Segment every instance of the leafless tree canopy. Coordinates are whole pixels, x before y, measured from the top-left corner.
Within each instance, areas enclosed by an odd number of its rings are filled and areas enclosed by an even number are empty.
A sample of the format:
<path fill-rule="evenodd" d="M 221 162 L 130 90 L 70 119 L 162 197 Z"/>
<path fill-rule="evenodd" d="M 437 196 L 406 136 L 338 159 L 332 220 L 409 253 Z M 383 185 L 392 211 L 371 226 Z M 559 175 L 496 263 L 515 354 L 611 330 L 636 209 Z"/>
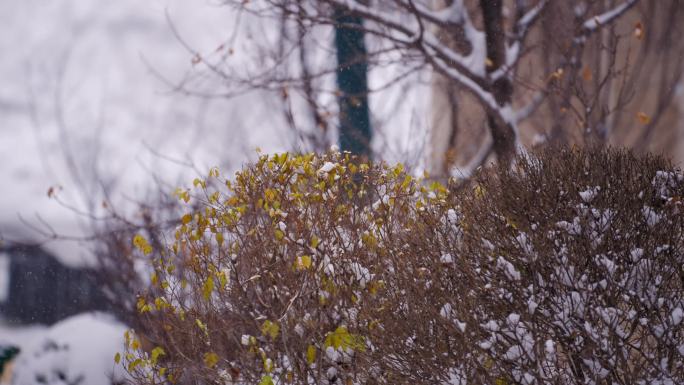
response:
<path fill-rule="evenodd" d="M 492 154 L 506 163 L 520 147 L 543 143 L 606 143 L 626 145 L 641 151 L 654 148 L 669 151 L 676 137 L 678 109 L 673 104 L 682 69 L 680 64 L 684 50 L 681 37 L 684 28 L 676 21 L 684 12 L 681 1 L 669 0 L 654 2 L 635 0 L 616 1 L 498 0 L 489 1 L 461 0 L 325 0 L 319 1 L 267 0 L 261 1 L 225 1 L 240 12 L 282 24 L 282 35 L 276 49 L 263 48 L 262 53 L 273 63 L 261 71 L 238 75 L 224 61 L 207 59 L 207 68 L 224 80 L 229 94 L 255 88 L 276 90 L 283 93 L 286 119 L 308 149 L 322 149 L 331 141 L 328 130 L 337 110 L 327 95 L 336 93 L 323 79 L 335 72 L 335 63 L 325 61 L 312 64 L 312 52 L 329 49 L 321 38 L 321 30 L 336 25 L 335 12 L 340 10 L 364 19 L 362 29 L 372 43 L 366 59 L 372 68 L 398 67 L 397 76 L 369 92 L 378 91 L 403 81 L 411 74 L 428 70 L 434 74 L 430 147 L 424 150 L 430 171 L 437 175 L 469 175 Z M 294 118 L 292 94 L 305 100 L 306 124 Z"/>

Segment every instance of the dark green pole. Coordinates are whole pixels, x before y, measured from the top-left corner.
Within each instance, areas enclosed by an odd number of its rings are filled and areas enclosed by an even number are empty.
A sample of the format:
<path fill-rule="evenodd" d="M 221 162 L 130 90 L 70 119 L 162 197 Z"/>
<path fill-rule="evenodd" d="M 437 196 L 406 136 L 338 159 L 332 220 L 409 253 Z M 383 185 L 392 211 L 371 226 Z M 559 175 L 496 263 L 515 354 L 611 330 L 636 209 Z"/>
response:
<path fill-rule="evenodd" d="M 370 158 L 371 154 L 370 143 L 372 135 L 369 113 L 367 72 L 368 70 L 367 53 L 364 40 L 363 23 L 362 18 L 338 9 L 335 14 L 335 44 L 338 64 L 337 75 L 337 84 L 339 92 L 338 101 L 340 113 L 339 118 L 339 140 L 341 150 Z"/>

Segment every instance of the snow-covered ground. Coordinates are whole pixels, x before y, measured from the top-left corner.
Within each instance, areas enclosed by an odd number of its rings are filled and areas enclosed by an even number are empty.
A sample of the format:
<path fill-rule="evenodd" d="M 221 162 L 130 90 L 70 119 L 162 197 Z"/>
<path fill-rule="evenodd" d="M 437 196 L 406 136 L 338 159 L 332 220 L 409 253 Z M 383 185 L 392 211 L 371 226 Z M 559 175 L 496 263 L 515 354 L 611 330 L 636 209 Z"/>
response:
<path fill-rule="evenodd" d="M 123 334 L 126 328 L 110 316 L 102 313 L 86 313 L 68 318 L 48 328 L 38 326 L 24 327 L 0 326 L 0 344 L 9 344 L 20 347 L 21 351 L 13 363 L 13 385 L 54 384 L 75 384 L 102 385 L 111 384 L 110 379 L 120 380 L 124 378 L 125 373 L 122 367 L 114 363 L 114 355 L 123 350 Z"/>
<path fill-rule="evenodd" d="M 28 326 L 22 325 L 8 325 L 0 322 L 0 345 L 9 345 L 16 346 L 22 349 L 27 348 L 33 340 L 41 335 L 45 332 L 46 328 L 45 326 L 37 325 L 32 325 Z"/>

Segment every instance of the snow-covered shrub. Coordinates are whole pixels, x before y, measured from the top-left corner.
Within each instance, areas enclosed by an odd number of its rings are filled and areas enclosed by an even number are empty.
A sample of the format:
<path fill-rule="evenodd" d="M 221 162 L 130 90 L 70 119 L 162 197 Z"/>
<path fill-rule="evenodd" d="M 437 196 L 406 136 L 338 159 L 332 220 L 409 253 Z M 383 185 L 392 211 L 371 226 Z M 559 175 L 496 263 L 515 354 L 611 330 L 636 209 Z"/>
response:
<path fill-rule="evenodd" d="M 560 149 L 518 157 L 513 169 L 488 169 L 477 174 L 466 188 L 414 180 L 400 167 L 360 164 L 346 154 L 265 156 L 227 182 L 213 169 L 208 180 L 195 180 L 195 190 L 179 190 L 176 195 L 202 209 L 187 213 L 167 247 L 159 251 L 138 235 L 133 241 L 142 253 L 155 256 L 150 288 L 137 299 L 145 338 L 128 333 L 123 362 L 139 383 L 152 383 L 337 384 L 449 383 L 454 384 L 684 384 L 683 299 L 684 227 L 680 198 L 684 192 L 684 176 L 665 161 L 653 157 L 637 158 L 621 151 Z"/>
<path fill-rule="evenodd" d="M 463 243 L 456 261 L 458 274 L 467 277 L 452 302 L 452 318 L 466 324 L 465 335 L 456 337 L 468 343 L 466 356 L 455 359 L 454 372 L 467 374 L 470 383 L 562 384 L 684 384 L 684 208 L 680 199 L 684 194 L 684 175 L 658 157 L 637 157 L 618 150 L 551 148 L 534 155 L 520 156 L 513 170 L 490 169 L 474 178 L 475 191 L 461 196 Z"/>

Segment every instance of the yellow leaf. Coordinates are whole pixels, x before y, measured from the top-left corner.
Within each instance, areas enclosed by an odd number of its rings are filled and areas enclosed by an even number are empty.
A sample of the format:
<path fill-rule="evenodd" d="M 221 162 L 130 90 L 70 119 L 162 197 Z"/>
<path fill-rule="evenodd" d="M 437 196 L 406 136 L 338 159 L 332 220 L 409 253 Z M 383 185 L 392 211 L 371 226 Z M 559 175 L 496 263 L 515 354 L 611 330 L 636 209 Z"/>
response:
<path fill-rule="evenodd" d="M 208 332 L 206 324 L 203 323 L 200 319 L 196 319 L 196 323 L 199 328 L 206 334 L 208 334 Z"/>
<path fill-rule="evenodd" d="M 400 187 L 401 187 L 402 190 L 406 190 L 410 185 L 412 181 L 413 178 L 409 175 L 407 174 L 404 178 L 404 179 Z"/>
<path fill-rule="evenodd" d="M 155 301 L 155 305 L 159 311 L 160 310 L 161 310 L 167 306 L 167 302 L 162 298 L 160 297 L 156 297 L 154 303 Z"/>
<path fill-rule="evenodd" d="M 320 243 L 320 239 L 315 235 L 313 235 L 311 239 L 310 246 L 315 249 Z"/>
<path fill-rule="evenodd" d="M 260 379 L 259 385 L 274 385 L 274 383 L 272 377 L 269 375 L 264 375 L 261 380 Z"/>
<path fill-rule="evenodd" d="M 297 258 L 295 262 L 295 268 L 298 270 L 303 270 L 308 269 L 310 268 L 312 264 L 312 260 L 310 256 L 306 255 L 298 257 Z"/>
<path fill-rule="evenodd" d="M 190 223 L 192 220 L 192 215 L 190 214 L 186 214 L 182 216 L 181 221 L 183 225 Z"/>
<path fill-rule="evenodd" d="M 379 280 L 377 281 L 371 281 L 368 286 L 369 291 L 372 295 L 376 295 L 379 289 L 380 289 L 384 288 L 385 284 L 383 280 Z"/>
<path fill-rule="evenodd" d="M 214 281 L 213 279 L 210 275 L 205 282 L 203 286 L 203 290 L 202 292 L 205 300 L 209 300 L 209 299 L 214 288 Z"/>
<path fill-rule="evenodd" d="M 288 153 L 283 153 L 279 155 L 278 154 L 274 155 L 275 159 L 277 164 L 281 166 L 287 161 L 288 157 Z"/>
<path fill-rule="evenodd" d="M 402 163 L 398 163 L 392 170 L 393 173 L 395 177 L 397 177 L 404 171 L 404 167 Z"/>
<path fill-rule="evenodd" d="M 212 167 L 209 172 L 209 177 L 213 177 L 218 178 L 220 174 L 218 167 Z"/>
<path fill-rule="evenodd" d="M 307 349 L 306 354 L 307 363 L 310 365 L 314 363 L 316 358 L 316 350 L 315 346 L 311 345 L 308 345 Z"/>
<path fill-rule="evenodd" d="M 212 193 L 209 198 L 209 202 L 212 204 L 216 204 L 220 195 L 218 191 Z"/>
<path fill-rule="evenodd" d="M 264 371 L 267 373 L 269 373 L 274 370 L 272 369 L 274 368 L 273 361 L 269 358 L 270 359 L 265 359 L 263 363 Z"/>
<path fill-rule="evenodd" d="M 215 367 L 219 360 L 219 358 L 217 354 L 213 352 L 209 352 L 204 354 L 204 356 L 203 360 L 206 366 L 207 367 L 211 369 L 211 368 Z"/>
<path fill-rule="evenodd" d="M 188 203 L 190 199 L 190 195 L 188 190 L 184 191 L 179 195 L 180 199 L 181 199 L 186 203 Z"/>
<path fill-rule="evenodd" d="M 148 255 L 152 252 L 152 248 L 147 241 L 142 235 L 138 234 L 134 236 L 133 241 L 134 246 L 140 250 L 144 255 Z"/>
<path fill-rule="evenodd" d="M 117 352 L 114 357 L 114 360 L 116 364 L 119 364 L 121 360 L 121 354 Z"/>
<path fill-rule="evenodd" d="M 229 279 L 229 277 L 227 273 L 224 271 L 222 271 L 217 274 L 217 275 L 219 279 L 220 287 L 222 289 L 224 289 L 228 283 Z"/>
<path fill-rule="evenodd" d="M 275 189 L 267 188 L 264 192 L 264 197 L 266 201 L 266 202 L 270 202 L 274 201 L 277 197 L 277 192 Z"/>
<path fill-rule="evenodd" d="M 143 363 L 142 359 L 138 358 L 130 363 L 128 367 L 128 371 L 131 372 L 132 372 L 139 366 Z"/>
<path fill-rule="evenodd" d="M 484 188 L 482 188 L 478 183 L 473 189 L 476 198 L 480 199 L 484 197 L 485 193 Z"/>
<path fill-rule="evenodd" d="M 332 347 L 336 349 L 348 349 L 361 351 L 365 351 L 365 344 L 363 336 L 356 335 L 349 333 L 345 326 L 339 326 L 335 331 L 328 333 L 325 339 L 325 347 Z"/>
<path fill-rule="evenodd" d="M 269 320 L 266 320 L 262 325 L 261 330 L 263 335 L 270 336 L 270 338 L 274 340 L 278 335 L 280 327 L 279 326 L 277 322 L 273 322 Z"/>
<path fill-rule="evenodd" d="M 153 365 L 157 363 L 159 357 L 165 355 L 165 352 L 163 348 L 159 346 L 158 346 L 153 349 L 152 349 L 150 357 L 151 357 L 151 362 Z"/>

